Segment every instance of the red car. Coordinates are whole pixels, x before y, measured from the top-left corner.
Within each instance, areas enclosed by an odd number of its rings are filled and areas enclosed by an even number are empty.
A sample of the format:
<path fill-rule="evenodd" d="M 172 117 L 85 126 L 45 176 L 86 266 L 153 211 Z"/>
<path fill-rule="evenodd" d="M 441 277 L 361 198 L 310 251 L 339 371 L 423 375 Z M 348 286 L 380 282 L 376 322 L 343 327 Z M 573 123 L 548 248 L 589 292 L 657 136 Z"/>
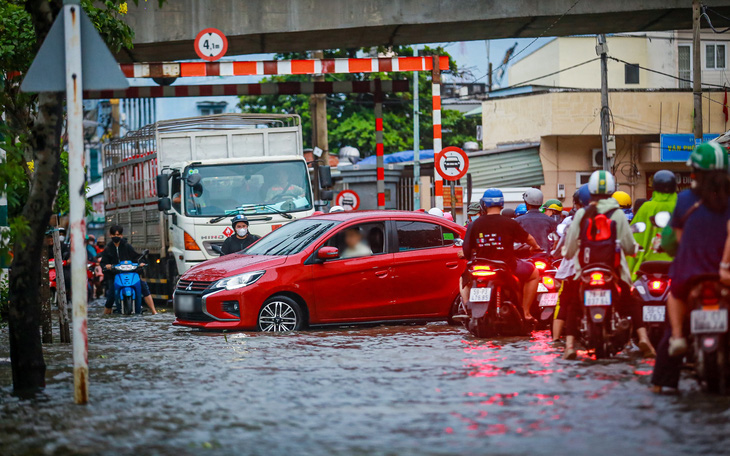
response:
<path fill-rule="evenodd" d="M 447 320 L 458 297 L 459 278 L 467 263 L 458 256 L 466 229 L 444 219 L 418 212 L 372 211 L 338 213 L 314 216 L 292 222 L 270 233 L 244 251 L 207 261 L 187 271 L 178 282 L 174 296 L 175 325 L 218 330 L 227 329 L 273 331 L 280 332 L 298 330 L 306 327 L 362 323 Z"/>

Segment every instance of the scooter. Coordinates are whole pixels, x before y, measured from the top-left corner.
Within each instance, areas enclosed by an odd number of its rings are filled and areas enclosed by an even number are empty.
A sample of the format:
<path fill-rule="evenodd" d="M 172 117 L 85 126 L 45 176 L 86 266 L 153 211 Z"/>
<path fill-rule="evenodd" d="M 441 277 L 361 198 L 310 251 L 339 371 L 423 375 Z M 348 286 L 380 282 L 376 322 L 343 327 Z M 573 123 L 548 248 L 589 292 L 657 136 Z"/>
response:
<path fill-rule="evenodd" d="M 688 302 L 689 308 L 693 309 L 690 315 L 690 329 L 693 341 L 693 357 L 695 361 L 695 370 L 701 387 L 706 391 L 712 393 L 726 394 L 730 385 L 730 336 L 728 332 L 728 314 L 730 307 L 730 287 L 724 286 L 717 275 L 704 275 L 692 279 Z"/>
<path fill-rule="evenodd" d="M 139 264 L 142 259 L 149 253 L 149 250 L 145 250 L 137 262 L 132 262 L 128 260 L 123 261 L 114 267 L 116 273 L 114 278 L 115 294 L 115 309 L 121 309 L 121 314 L 130 315 L 133 313 L 142 314 L 142 306 L 141 283 L 139 272 L 142 268 Z"/>
<path fill-rule="evenodd" d="M 560 281 L 555 278 L 557 271 L 557 266 L 547 253 L 539 253 L 528 260 L 535 266 L 539 274 L 539 280 L 536 301 L 531 310 L 538 318 L 538 326 L 542 328 L 546 328 L 550 326 L 558 300 L 558 293 L 560 286 Z"/>
<path fill-rule="evenodd" d="M 517 336 L 528 335 L 532 330 L 531 325 L 525 320 L 522 305 L 522 286 L 509 268 L 506 263 L 496 260 L 476 259 L 469 263 L 468 269 L 471 285 L 468 301 L 465 306 L 467 314 L 469 318 L 466 326 L 470 333 L 479 338 L 483 338 L 495 336 Z"/>
<path fill-rule="evenodd" d="M 668 298 L 670 281 L 668 275 L 671 261 L 648 261 L 642 263 L 637 273 L 637 279 L 632 286 L 634 295 L 642 305 L 642 311 L 643 321 L 648 333 L 651 342 L 656 348 L 661 340 L 666 329 L 666 303 Z"/>

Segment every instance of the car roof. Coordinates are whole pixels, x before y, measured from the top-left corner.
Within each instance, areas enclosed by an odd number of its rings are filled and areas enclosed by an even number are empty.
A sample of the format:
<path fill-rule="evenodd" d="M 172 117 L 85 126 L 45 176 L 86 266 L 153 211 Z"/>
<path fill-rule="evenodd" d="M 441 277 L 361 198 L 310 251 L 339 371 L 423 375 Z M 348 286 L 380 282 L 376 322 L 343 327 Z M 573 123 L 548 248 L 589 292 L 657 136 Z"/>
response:
<path fill-rule="evenodd" d="M 390 210 L 367 210 L 365 211 L 350 211 L 331 213 L 307 217 L 307 219 L 316 219 L 331 220 L 343 222 L 361 219 L 375 219 L 379 218 L 386 219 L 402 219 L 417 220 L 427 222 L 435 222 L 463 230 L 465 228 L 444 218 L 418 211 Z"/>

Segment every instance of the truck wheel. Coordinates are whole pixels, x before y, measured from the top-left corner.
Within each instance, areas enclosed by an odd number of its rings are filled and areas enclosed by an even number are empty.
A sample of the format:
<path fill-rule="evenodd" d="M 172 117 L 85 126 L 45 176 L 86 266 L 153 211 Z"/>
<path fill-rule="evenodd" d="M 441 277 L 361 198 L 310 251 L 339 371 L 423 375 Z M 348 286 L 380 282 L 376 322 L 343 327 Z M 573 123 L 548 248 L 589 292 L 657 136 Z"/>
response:
<path fill-rule="evenodd" d="M 294 300 L 285 296 L 275 296 L 266 300 L 261 308 L 258 317 L 258 329 L 263 332 L 288 332 L 300 330 L 303 326 L 303 313 L 299 304 Z"/>

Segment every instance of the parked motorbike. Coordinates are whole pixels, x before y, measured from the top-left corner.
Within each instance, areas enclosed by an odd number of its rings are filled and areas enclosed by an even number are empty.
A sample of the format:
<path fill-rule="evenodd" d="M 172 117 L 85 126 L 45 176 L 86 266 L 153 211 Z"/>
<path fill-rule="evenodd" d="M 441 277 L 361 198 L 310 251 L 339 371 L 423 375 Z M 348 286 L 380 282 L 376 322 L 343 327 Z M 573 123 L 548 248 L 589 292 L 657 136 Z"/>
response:
<path fill-rule="evenodd" d="M 130 315 L 133 313 L 142 314 L 142 309 L 141 281 L 139 272 L 143 267 L 140 266 L 140 261 L 150 252 L 146 249 L 136 263 L 128 260 L 123 261 L 114 267 L 115 275 L 114 279 L 115 293 L 115 309 L 121 309 L 121 314 Z"/>
<path fill-rule="evenodd" d="M 522 306 L 522 286 L 509 268 L 506 263 L 496 260 L 476 259 L 469 263 L 468 269 L 471 285 L 468 302 L 465 307 L 469 319 L 465 327 L 476 337 L 483 338 L 495 336 L 517 336 L 529 334 L 532 329 L 531 325 L 525 321 Z"/>
<path fill-rule="evenodd" d="M 730 338 L 728 334 L 728 309 L 730 309 L 730 287 L 724 286 L 717 275 L 705 275 L 693 278 L 688 299 L 688 304 L 691 311 L 690 318 L 691 322 L 690 327 L 693 340 L 693 357 L 695 361 L 695 370 L 700 384 L 703 389 L 712 393 L 727 394 L 730 384 Z"/>
<path fill-rule="evenodd" d="M 666 329 L 666 303 L 668 298 L 670 281 L 668 274 L 672 262 L 666 261 L 649 261 L 641 264 L 637 274 L 637 279 L 634 283 L 634 295 L 642 305 L 643 321 L 648 333 L 651 342 L 656 348 L 661 340 Z"/>

